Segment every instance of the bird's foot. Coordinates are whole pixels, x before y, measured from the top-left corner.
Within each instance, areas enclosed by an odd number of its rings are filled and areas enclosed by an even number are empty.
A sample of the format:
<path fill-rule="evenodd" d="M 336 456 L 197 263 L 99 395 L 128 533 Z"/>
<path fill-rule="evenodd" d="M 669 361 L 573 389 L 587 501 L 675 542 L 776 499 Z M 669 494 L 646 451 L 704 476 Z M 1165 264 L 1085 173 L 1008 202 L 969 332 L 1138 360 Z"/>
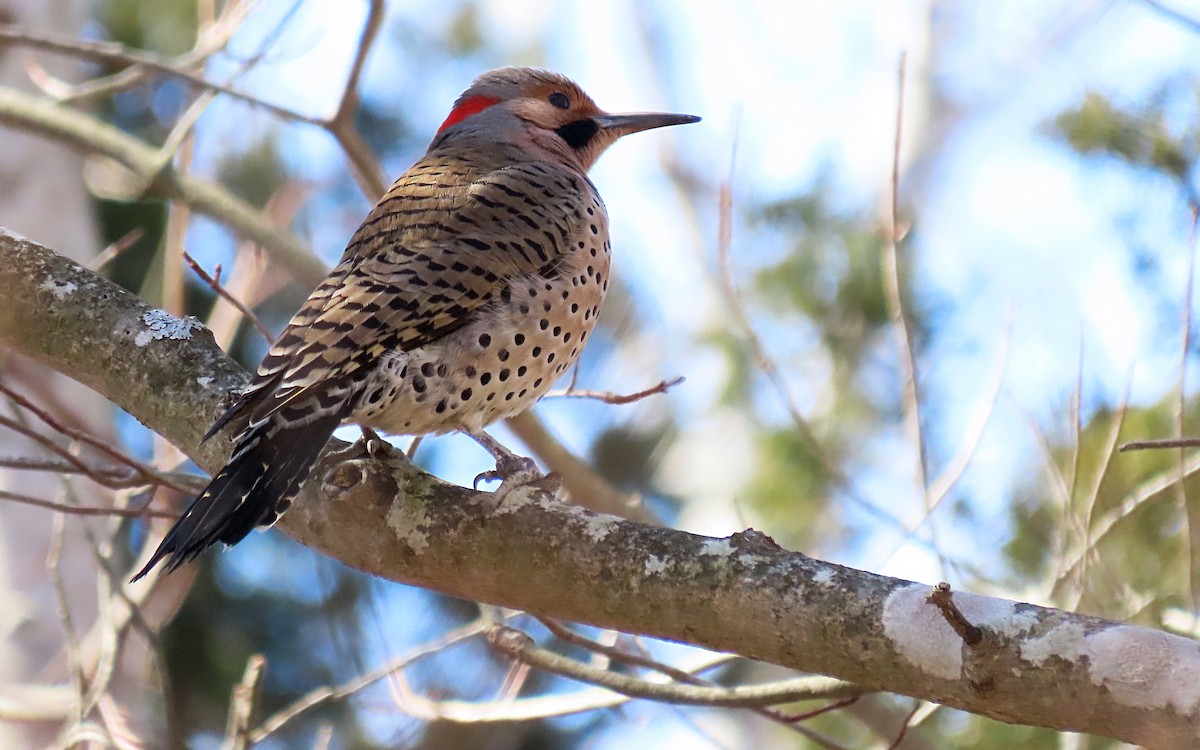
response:
<path fill-rule="evenodd" d="M 507 484 L 513 487 L 531 483 L 542 477 L 533 459 L 510 453 L 497 456 L 495 469 L 483 472 L 475 477 L 473 486 L 477 491 L 481 482 L 501 481 L 501 486 L 495 491 L 499 493 Z"/>
<path fill-rule="evenodd" d="M 381 458 L 385 455 L 397 454 L 403 459 L 407 460 L 407 454 L 403 451 L 396 449 L 371 428 L 360 425 L 361 435 L 356 444 L 360 446 L 367 456 L 371 458 Z"/>
<path fill-rule="evenodd" d="M 475 479 L 474 486 L 477 490 L 480 482 L 500 480 L 500 485 L 491 494 L 495 509 L 501 508 L 507 499 L 515 490 L 527 487 L 544 491 L 554 496 L 561 487 L 562 483 L 560 475 L 554 472 L 542 474 L 532 459 L 513 455 L 510 459 L 498 460 L 496 469 L 479 474 Z"/>
<path fill-rule="evenodd" d="M 473 485 L 477 490 L 480 483 L 486 481 L 501 481 L 500 486 L 492 493 L 497 509 L 503 504 L 507 496 L 516 489 L 528 486 L 543 490 L 553 494 L 561 487 L 561 478 L 555 472 L 545 476 L 541 473 L 533 459 L 516 455 L 483 432 L 466 432 L 494 456 L 496 463 L 496 469 L 478 474 Z"/>
<path fill-rule="evenodd" d="M 399 453 L 401 457 L 405 457 L 402 451 L 395 450 L 391 444 L 386 441 L 371 428 L 359 425 L 362 434 L 359 439 L 345 447 L 330 453 L 323 462 L 329 465 L 333 465 L 351 460 L 383 458 L 394 453 Z"/>

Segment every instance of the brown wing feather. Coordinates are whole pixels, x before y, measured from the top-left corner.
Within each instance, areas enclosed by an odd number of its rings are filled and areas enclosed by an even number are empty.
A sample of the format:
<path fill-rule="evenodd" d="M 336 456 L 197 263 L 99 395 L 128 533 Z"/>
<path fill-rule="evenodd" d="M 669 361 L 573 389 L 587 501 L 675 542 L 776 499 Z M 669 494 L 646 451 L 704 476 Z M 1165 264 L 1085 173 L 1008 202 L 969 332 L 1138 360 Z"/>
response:
<path fill-rule="evenodd" d="M 484 156 L 469 154 L 423 160 L 400 178 L 367 216 L 329 277 L 316 289 L 270 349 L 249 388 L 214 427 L 214 432 L 234 418 L 249 413 L 249 424 L 259 423 L 293 404 L 305 403 L 304 419 L 315 419 L 343 406 L 348 393 L 361 383 L 367 367 L 388 350 L 413 350 L 462 326 L 514 277 L 551 273 L 577 224 L 587 220 L 580 212 L 581 194 L 593 191 L 585 176 L 551 164 L 524 163 L 487 170 Z M 316 394 L 326 403 L 308 404 L 308 396 Z"/>

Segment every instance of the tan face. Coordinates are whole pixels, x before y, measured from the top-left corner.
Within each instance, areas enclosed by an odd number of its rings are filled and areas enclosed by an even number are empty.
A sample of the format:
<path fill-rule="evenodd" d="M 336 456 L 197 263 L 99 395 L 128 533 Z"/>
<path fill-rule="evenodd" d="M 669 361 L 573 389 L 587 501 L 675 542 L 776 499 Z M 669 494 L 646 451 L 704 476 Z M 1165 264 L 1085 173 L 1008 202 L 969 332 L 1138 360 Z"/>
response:
<path fill-rule="evenodd" d="M 559 154 L 567 161 L 575 161 L 584 171 L 588 170 L 604 150 L 616 140 L 621 134 L 604 130 L 596 119 L 607 114 L 576 86 L 546 82 L 540 82 L 524 89 L 521 96 L 507 103 L 511 112 L 528 125 L 535 141 L 544 148 Z"/>

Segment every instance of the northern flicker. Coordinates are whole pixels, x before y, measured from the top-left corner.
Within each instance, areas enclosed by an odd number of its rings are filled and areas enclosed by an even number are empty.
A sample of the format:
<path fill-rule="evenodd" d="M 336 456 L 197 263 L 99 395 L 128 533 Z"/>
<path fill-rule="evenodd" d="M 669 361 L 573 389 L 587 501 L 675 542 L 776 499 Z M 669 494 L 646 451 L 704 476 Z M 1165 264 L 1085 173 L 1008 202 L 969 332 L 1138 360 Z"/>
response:
<path fill-rule="evenodd" d="M 577 359 L 597 319 L 609 284 L 610 247 L 605 206 L 586 173 L 604 150 L 622 136 L 653 128 L 696 122 L 698 117 L 674 114 L 607 114 L 571 80 L 546 70 L 510 67 L 483 74 L 458 98 L 423 158 L 393 184 L 352 237 L 340 261 L 292 319 L 262 361 L 249 387 L 211 428 L 206 439 L 230 424 L 237 426 L 231 459 L 176 522 L 135 581 L 166 557 L 169 572 L 218 541 L 234 545 L 258 525 L 271 525 L 288 506 L 335 427 L 349 422 L 395 434 L 422 435 L 460 431 L 472 436 L 496 458 L 499 478 L 529 466 L 482 432 L 489 423 L 517 414 L 539 399 Z"/>

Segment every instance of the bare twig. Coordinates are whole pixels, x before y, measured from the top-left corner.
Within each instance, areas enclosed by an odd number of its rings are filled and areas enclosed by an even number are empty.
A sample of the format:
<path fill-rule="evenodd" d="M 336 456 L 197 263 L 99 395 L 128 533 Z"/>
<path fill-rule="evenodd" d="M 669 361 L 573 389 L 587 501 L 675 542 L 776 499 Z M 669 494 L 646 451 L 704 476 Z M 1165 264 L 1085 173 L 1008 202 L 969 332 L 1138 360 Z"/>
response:
<path fill-rule="evenodd" d="M 267 661 L 261 654 L 254 654 L 248 659 L 242 679 L 233 689 L 224 739 L 220 750 L 243 750 L 250 746 L 250 723 L 257 699 L 258 689 L 263 671 Z"/>
<path fill-rule="evenodd" d="M 86 41 L 49 34 L 40 34 L 15 25 L 0 25 L 0 42 L 20 45 L 97 62 L 119 65 L 130 65 L 179 79 L 198 88 L 215 91 L 269 112 L 286 120 L 324 126 L 324 120 L 298 113 L 288 108 L 272 104 L 254 96 L 208 80 L 201 74 L 191 72 L 188 68 L 195 64 L 196 57 L 201 59 L 211 53 L 207 52 L 203 56 L 190 53 L 181 60 L 165 58 L 143 50 L 135 50 L 114 42 Z"/>
<path fill-rule="evenodd" d="M 221 267 L 217 264 L 211 276 L 187 252 L 183 251 L 182 256 L 186 264 L 219 296 L 227 301 L 241 313 L 264 339 L 270 341 L 274 338 L 271 331 L 253 311 L 230 293 L 222 284 L 220 280 Z"/>
<path fill-rule="evenodd" d="M 547 393 L 545 398 L 577 398 L 594 399 L 610 405 L 623 405 L 636 402 L 653 395 L 665 393 L 669 389 L 680 384 L 686 379 L 682 376 L 678 376 L 668 381 L 664 380 L 649 388 L 630 394 L 618 394 L 607 391 L 593 390 L 579 390 L 572 388 Z"/>
<path fill-rule="evenodd" d="M 522 631 L 498 625 L 488 632 L 488 642 L 512 657 L 549 672 L 606 688 L 630 697 L 649 699 L 664 703 L 724 707 L 750 707 L 774 705 L 804 700 L 846 697 L 863 693 L 863 688 L 834 679 L 819 677 L 804 677 L 756 686 L 720 687 L 702 687 L 693 685 L 652 683 L 605 670 L 596 669 L 571 659 L 537 647 L 532 638 Z"/>
<path fill-rule="evenodd" d="M 897 69 L 897 98 L 891 179 L 890 214 L 890 230 L 887 234 L 883 259 L 885 284 L 889 314 L 895 324 L 900 344 L 902 372 L 904 377 L 903 390 L 903 404 L 906 427 L 916 453 L 917 484 L 925 501 L 926 515 L 932 512 L 927 474 L 928 463 L 922 429 L 920 397 L 914 338 L 908 322 L 903 296 L 903 286 L 899 264 L 898 244 L 906 232 L 899 222 L 899 191 L 905 80 L 907 53 L 902 51 Z"/>
<path fill-rule="evenodd" d="M 340 685 L 320 687 L 303 696 L 264 720 L 246 735 L 251 745 L 257 744 L 304 713 L 327 702 L 346 698 L 381 680 L 410 666 L 415 662 L 442 651 L 451 646 L 482 634 L 485 630 L 480 623 L 471 623 L 446 632 L 438 638 L 392 659 L 381 667 L 358 676 Z"/>
<path fill-rule="evenodd" d="M 134 228 L 108 246 L 89 261 L 86 266 L 93 270 L 99 270 L 128 249 L 145 235 L 144 228 L 139 226 Z"/>
<path fill-rule="evenodd" d="M 1182 330 L 1180 336 L 1180 356 L 1176 426 L 1176 437 L 1182 439 L 1187 431 L 1186 418 L 1188 407 L 1187 376 L 1191 339 L 1192 308 L 1194 293 L 1194 279 L 1196 268 L 1196 246 L 1197 224 L 1200 219 L 1200 207 L 1193 202 L 1191 209 L 1188 260 L 1182 315 Z M 1189 502 L 1184 478 L 1185 470 L 1184 454 L 1182 448 L 1176 455 L 1179 478 L 1175 486 L 1176 501 L 1180 513 L 1185 521 L 1187 532 L 1184 539 L 1185 552 L 1188 568 L 1188 593 L 1190 609 L 1195 614 L 1200 606 L 1200 577 L 1200 560 L 1196 559 L 1200 551 L 1200 510 Z"/>
<path fill-rule="evenodd" d="M 913 718 L 923 705 L 920 701 L 916 701 L 914 706 L 905 719 L 901 726 L 900 730 L 892 743 L 888 746 L 888 750 L 894 750 L 899 747 L 904 740 L 910 728 Z"/>
<path fill-rule="evenodd" d="M 128 467 L 142 476 L 147 484 L 160 484 L 182 492 L 188 491 L 166 475 L 128 457 L 99 440 L 80 430 L 62 424 L 47 412 L 4 384 L 0 381 L 0 393 L 22 408 L 31 413 L 51 429 L 73 440 L 88 446 L 117 462 Z M 46 447 L 61 456 L 83 473 L 87 473 L 88 469 L 87 465 L 59 447 L 54 442 L 27 429 L 18 423 L 7 418 L 0 417 L 0 424 L 21 433 Z"/>
<path fill-rule="evenodd" d="M 934 586 L 926 600 L 935 605 L 948 623 L 960 637 L 966 645 L 972 647 L 978 645 L 983 638 L 983 631 L 968 620 L 954 603 L 950 584 L 942 582 Z"/>
<path fill-rule="evenodd" d="M 110 489 L 132 489 L 156 485 L 154 481 L 147 479 L 143 472 L 123 466 L 85 465 L 81 470 L 80 465 L 57 460 L 25 457 L 0 457 L 0 468 L 27 471 L 43 471 L 58 474 L 80 474 Z M 170 478 L 172 482 L 190 492 L 197 492 L 204 487 L 205 481 L 195 474 L 176 472 L 162 472 L 162 476 Z"/>
<path fill-rule="evenodd" d="M 245 238 L 258 243 L 300 283 L 314 287 L 328 274 L 325 265 L 296 237 L 271 225 L 257 210 L 215 184 L 189 176 L 162 171 L 158 150 L 127 134 L 90 116 L 10 88 L 0 87 L 0 125 L 18 128 L 60 141 L 85 152 L 108 156 L 132 171 L 136 179 L 146 186 L 146 194 L 186 202 L 196 211 L 216 218 Z"/>
<path fill-rule="evenodd" d="M 125 508 L 94 506 L 84 506 L 65 503 L 59 503 L 5 490 L 0 490 L 0 499 L 52 510 L 62 514 L 82 516 L 142 518 L 154 517 L 175 519 L 178 514 L 165 511 L 154 510 L 145 505 L 138 508 Z"/>
<path fill-rule="evenodd" d="M 378 160 L 354 125 L 354 118 L 359 102 L 358 85 L 368 54 L 381 27 L 386 8 L 383 0 L 369 0 L 369 8 L 354 60 L 335 114 L 320 124 L 336 138 L 354 168 L 354 173 L 359 186 L 369 201 L 374 202 L 386 192 L 387 185 L 379 166 Z"/>
<path fill-rule="evenodd" d="M 1142 450 L 1200 447 L 1200 437 L 1180 437 L 1174 438 L 1152 439 L 1129 441 L 1120 445 L 1119 452 L 1126 452 Z"/>
<path fill-rule="evenodd" d="M 696 676 L 690 672 L 676 668 L 649 657 L 631 653 L 622 649 L 600 643 L 580 635 L 549 618 L 538 617 L 538 620 L 556 637 L 565 642 L 587 649 L 614 661 L 650 669 L 667 676 L 679 683 L 689 685 L 713 687 L 714 683 Z M 857 695 L 802 714 L 785 715 L 776 710 L 762 706 L 745 707 L 751 711 L 802 734 L 808 734 L 799 723 L 807 719 L 848 705 L 858 699 Z M 605 669 L 601 666 L 592 665 L 592 668 Z"/>
<path fill-rule="evenodd" d="M 46 562 L 47 568 L 50 572 L 55 594 L 55 601 L 64 635 L 64 647 L 67 657 L 68 670 L 71 676 L 72 690 L 76 700 L 74 721 L 79 724 L 85 717 L 83 705 L 83 696 L 86 689 L 87 679 L 80 654 L 79 639 L 74 623 L 62 577 L 60 565 L 65 526 L 63 514 L 56 514 L 53 518 L 54 527 L 51 536 Z"/>
<path fill-rule="evenodd" d="M 1128 410 L 1128 406 L 1133 380 L 1132 371 L 1126 383 L 1126 388 L 1112 422 L 1105 445 L 1100 465 L 1095 469 L 1086 499 L 1081 526 L 1083 551 L 1080 558 L 1083 564 L 1079 570 L 1080 583 L 1076 590 L 1077 594 L 1074 605 L 1078 606 L 1079 600 L 1086 588 L 1083 584 L 1086 563 L 1092 547 L 1091 532 L 1099 496 L 1113 459 L 1116 455 L 1119 438 Z M 1076 433 L 1076 452 L 1080 452 L 1082 444 L 1082 431 Z M 1063 579 L 1059 577 L 1054 584 L 1056 588 Z M 1073 478 L 1072 497 L 1075 493 L 1075 487 Z"/>

